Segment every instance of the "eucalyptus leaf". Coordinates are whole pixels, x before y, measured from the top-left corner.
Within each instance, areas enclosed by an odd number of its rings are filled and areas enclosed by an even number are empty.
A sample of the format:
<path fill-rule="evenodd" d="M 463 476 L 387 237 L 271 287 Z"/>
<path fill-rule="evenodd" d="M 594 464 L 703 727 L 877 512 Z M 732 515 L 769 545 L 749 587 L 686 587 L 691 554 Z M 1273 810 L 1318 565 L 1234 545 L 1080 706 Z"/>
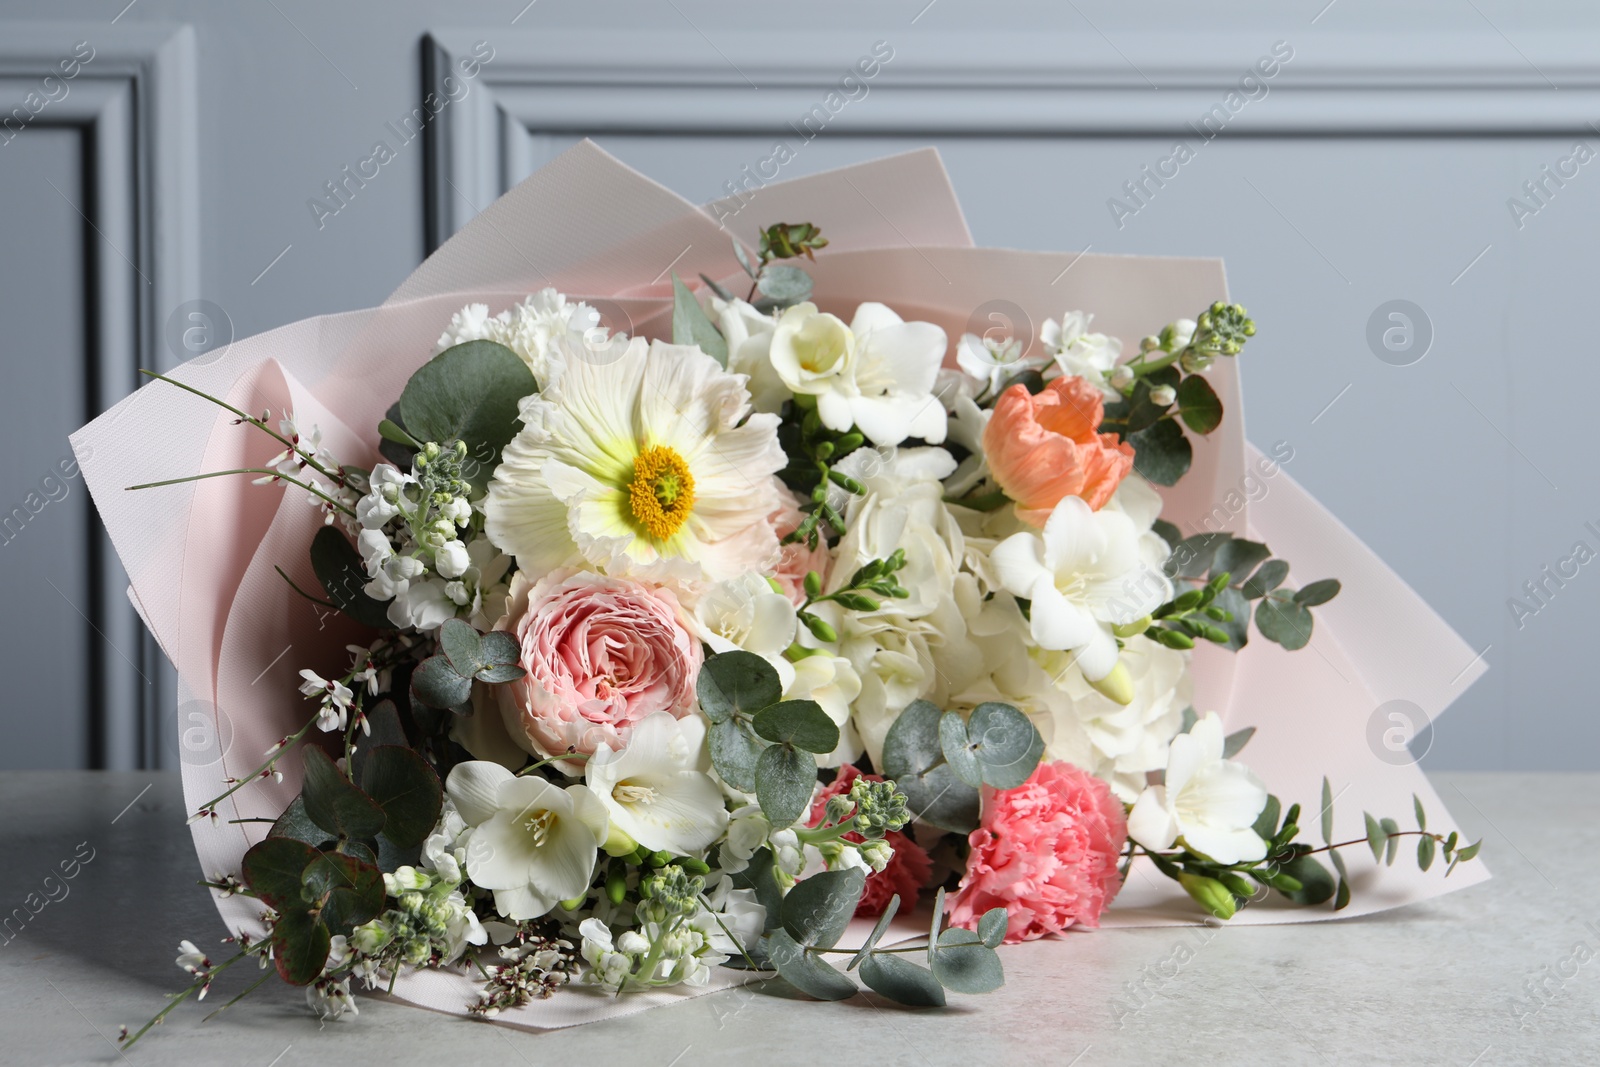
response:
<path fill-rule="evenodd" d="M 338 528 L 323 525 L 312 538 L 310 556 L 312 566 L 330 601 L 345 614 L 363 625 L 377 629 L 392 629 L 393 625 L 387 617 L 387 603 L 368 596 L 364 588 L 368 580 L 365 567 L 356 549 Z"/>
<path fill-rule="evenodd" d="M 439 643 L 441 650 L 457 674 L 469 678 L 478 670 L 481 664 L 480 656 L 481 640 L 476 630 L 469 624 L 459 619 L 448 619 L 439 628 Z"/>
<path fill-rule="evenodd" d="M 983 777 L 978 758 L 969 744 L 967 726 L 961 715 L 955 711 L 945 711 L 939 721 L 939 733 L 942 751 L 949 767 L 964 783 L 973 788 L 981 786 Z"/>
<path fill-rule="evenodd" d="M 849 867 L 816 873 L 797 882 L 784 898 L 782 908 L 782 926 L 797 943 L 815 948 L 832 949 L 843 935 L 853 917 L 865 885 L 865 874 L 860 868 Z"/>
<path fill-rule="evenodd" d="M 898 911 L 901 897 L 895 893 L 891 898 L 883 913 L 878 918 L 872 930 L 860 948 L 847 964 L 846 971 L 855 969 L 880 941 Z"/>
<path fill-rule="evenodd" d="M 782 928 L 767 935 L 767 951 L 782 978 L 801 991 L 819 1000 L 832 1001 L 848 999 L 859 991 L 855 983 L 835 968 L 801 946 Z"/>
<path fill-rule="evenodd" d="M 493 665 L 512 664 L 519 663 L 521 652 L 515 637 L 504 631 L 494 630 L 480 635 L 479 655 L 483 663 Z"/>
<path fill-rule="evenodd" d="M 771 742 L 791 744 L 804 751 L 820 754 L 830 753 L 839 746 L 840 730 L 819 704 L 811 700 L 784 700 L 763 709 L 754 716 L 752 725 L 760 736 Z"/>
<path fill-rule="evenodd" d="M 1227 571 L 1230 575 L 1229 584 L 1237 588 L 1245 584 L 1258 566 L 1270 557 L 1270 549 L 1266 544 L 1239 538 L 1233 538 L 1220 546 L 1211 563 L 1210 573 L 1213 577 Z"/>
<path fill-rule="evenodd" d="M 775 744 L 766 748 L 758 758 L 755 771 L 755 792 L 762 811 L 775 830 L 790 827 L 808 810 L 816 781 L 815 757 L 788 744 Z"/>
<path fill-rule="evenodd" d="M 523 668 L 517 664 L 503 663 L 481 668 L 473 677 L 477 680 L 489 684 L 501 684 L 519 679 L 527 673 Z"/>
<path fill-rule="evenodd" d="M 266 904 L 281 913 L 304 908 L 302 875 L 305 869 L 322 854 L 307 843 L 289 838 L 270 836 L 250 848 L 241 860 L 241 873 L 244 883 Z"/>
<path fill-rule="evenodd" d="M 1301 649 L 1310 642 L 1313 626 L 1312 616 L 1308 610 L 1292 600 L 1281 599 L 1269 594 L 1257 604 L 1255 615 L 1256 626 L 1263 636 L 1290 651 Z"/>
<path fill-rule="evenodd" d="M 940 731 L 941 709 L 927 700 L 918 700 L 911 703 L 889 727 L 883 744 L 884 776 L 897 781 L 908 777 L 923 775 L 944 760 Z"/>
<path fill-rule="evenodd" d="M 753 891 L 757 901 L 765 910 L 764 932 L 770 933 L 782 926 L 781 916 L 784 892 L 777 882 L 774 870 L 774 859 L 771 849 L 764 846 L 754 853 L 743 870 L 729 875 L 734 887 Z"/>
<path fill-rule="evenodd" d="M 1418 840 L 1417 860 L 1420 870 L 1427 871 L 1431 866 L 1435 857 L 1436 841 L 1431 835 L 1423 834 Z"/>
<path fill-rule="evenodd" d="M 316 848 L 332 840 L 333 835 L 316 825 L 306 814 L 303 797 L 297 795 L 275 822 L 267 835 L 273 838 L 286 838 L 301 842 Z"/>
<path fill-rule="evenodd" d="M 1247 599 L 1256 599 L 1280 587 L 1289 574 L 1290 566 L 1285 560 L 1269 559 L 1242 585 L 1241 590 Z"/>
<path fill-rule="evenodd" d="M 1322 781 L 1320 823 L 1320 829 L 1324 845 L 1332 845 L 1332 840 L 1334 816 L 1333 811 L 1333 797 L 1329 780 L 1325 775 Z"/>
<path fill-rule="evenodd" d="M 472 679 L 459 674 L 444 655 L 435 655 L 423 661 L 411 674 L 410 687 L 413 700 L 431 707 L 443 709 L 455 707 L 470 699 Z"/>
<path fill-rule="evenodd" d="M 1281 809 L 1280 800 L 1274 795 L 1269 794 L 1266 803 L 1254 823 L 1252 828 L 1257 835 L 1266 841 L 1271 841 L 1276 835 Z"/>
<path fill-rule="evenodd" d="M 672 325 L 673 343 L 677 345 L 696 346 L 723 366 L 727 366 L 728 354 L 726 341 L 706 314 L 693 294 L 674 271 L 672 277 L 674 297 Z"/>
<path fill-rule="evenodd" d="M 332 932 L 348 934 L 353 927 L 376 917 L 383 908 L 385 897 L 384 883 L 378 869 L 353 856 L 336 853 L 324 853 L 305 868 L 302 876 L 303 894 Z"/>
<path fill-rule="evenodd" d="M 383 810 L 386 819 L 381 833 L 402 848 L 420 845 L 432 831 L 438 821 L 442 807 L 443 791 L 438 776 L 425 760 L 414 750 L 398 745 L 382 745 L 369 750 L 361 773 L 361 789 Z"/>
<path fill-rule="evenodd" d="M 317 825 L 334 835 L 354 839 L 367 839 L 376 836 L 384 827 L 386 818 L 382 809 L 370 798 L 348 780 L 324 751 L 315 747 L 305 747 L 303 795 L 307 815 Z"/>
<path fill-rule="evenodd" d="M 1007 932 L 1009 920 L 1007 910 L 1001 906 L 989 910 L 979 919 L 978 932 L 983 944 L 995 949 L 1002 943 Z"/>
<path fill-rule="evenodd" d="M 1175 420 L 1163 419 L 1144 429 L 1129 435 L 1127 440 L 1135 449 L 1135 468 L 1142 476 L 1159 485 L 1168 486 L 1175 485 L 1190 468 L 1193 456 L 1193 447 Z"/>
<path fill-rule="evenodd" d="M 1044 752 L 1044 740 L 1030 719 L 1014 706 L 999 702 L 983 702 L 973 710 L 966 727 L 969 743 L 980 767 L 983 782 L 997 789 L 1011 789 L 1022 785 L 1034 773 Z"/>
<path fill-rule="evenodd" d="M 419 440 L 443 444 L 456 439 L 465 443 L 469 455 L 480 461 L 467 467 L 473 484 L 483 489 L 505 446 L 514 437 L 518 427 L 520 401 L 538 388 L 531 372 L 520 356 L 505 346 L 488 340 L 473 340 L 446 349 L 417 370 L 407 382 L 398 405 L 406 431 Z"/>
<path fill-rule="evenodd" d="M 944 830 L 966 834 L 977 828 L 981 809 L 980 791 L 960 780 L 948 763 L 941 762 L 924 775 L 893 778 L 907 799 L 907 808 L 913 818 Z"/>
<path fill-rule="evenodd" d="M 740 265 L 753 280 L 758 276 L 759 270 L 750 258 L 749 254 L 736 238 L 732 243 L 735 255 Z"/>
<path fill-rule="evenodd" d="M 862 980 L 869 988 L 898 1003 L 914 1007 L 943 1007 L 946 1003 L 946 995 L 939 981 L 932 973 L 898 956 L 884 953 L 872 953 L 862 964 L 860 970 Z"/>
<path fill-rule="evenodd" d="M 1364 812 L 1364 816 L 1367 840 L 1375 861 L 1381 861 L 1387 841 L 1387 836 L 1378 820 L 1369 814 Z"/>
<path fill-rule="evenodd" d="M 1296 904 L 1313 905 L 1323 903 L 1335 895 L 1336 887 L 1332 874 L 1310 855 L 1301 854 L 1281 865 L 1280 872 L 1300 883 L 1301 889 L 1280 892 Z"/>
<path fill-rule="evenodd" d="M 331 946 L 331 935 L 328 926 L 302 908 L 280 913 L 273 925 L 273 957 L 279 976 L 287 983 L 298 986 L 310 985 L 320 975 L 327 961 Z"/>
<path fill-rule="evenodd" d="M 710 656 L 703 664 L 698 676 L 697 691 L 701 709 L 712 723 L 719 723 L 737 714 L 749 716 L 782 700 L 782 684 L 774 667 L 761 656 L 741 649 Z"/>
<path fill-rule="evenodd" d="M 1169 541 L 1172 551 L 1166 565 L 1166 571 L 1170 577 L 1200 578 L 1206 575 L 1218 550 L 1224 544 L 1232 539 L 1232 535 L 1224 532 L 1206 532 L 1176 541 Z"/>
<path fill-rule="evenodd" d="M 980 994 L 991 992 L 1004 984 L 1004 970 L 996 951 L 979 941 L 969 943 L 939 944 L 932 953 L 932 973 L 945 988 L 961 993 Z"/>
<path fill-rule="evenodd" d="M 762 271 L 757 283 L 757 288 L 764 295 L 781 304 L 789 306 L 810 299 L 813 289 L 813 282 L 809 274 L 797 266 L 769 265 Z"/>
<path fill-rule="evenodd" d="M 1227 736 L 1224 741 L 1223 758 L 1230 759 L 1241 751 L 1253 736 L 1256 731 L 1256 727 L 1246 727 Z"/>
<path fill-rule="evenodd" d="M 1201 434 L 1208 434 L 1217 428 L 1223 417 L 1223 405 L 1207 380 L 1201 375 L 1191 375 L 1184 378 L 1177 388 L 1177 401 L 1183 421 L 1191 430 Z"/>
<path fill-rule="evenodd" d="M 731 718 L 712 723 L 709 729 L 710 753 L 713 765 L 720 777 L 729 785 L 742 792 L 751 793 L 756 789 L 756 767 L 764 746 L 755 736 L 746 722 Z"/>
<path fill-rule="evenodd" d="M 1294 598 L 1297 603 L 1305 607 L 1316 606 L 1327 602 L 1337 596 L 1343 586 L 1338 579 L 1323 579 L 1310 583 L 1294 594 Z"/>
<path fill-rule="evenodd" d="M 1386 866 L 1392 866 L 1397 855 L 1399 842 L 1399 824 L 1391 818 L 1386 817 L 1380 820 L 1380 825 L 1387 838 L 1387 848 L 1384 862 Z"/>

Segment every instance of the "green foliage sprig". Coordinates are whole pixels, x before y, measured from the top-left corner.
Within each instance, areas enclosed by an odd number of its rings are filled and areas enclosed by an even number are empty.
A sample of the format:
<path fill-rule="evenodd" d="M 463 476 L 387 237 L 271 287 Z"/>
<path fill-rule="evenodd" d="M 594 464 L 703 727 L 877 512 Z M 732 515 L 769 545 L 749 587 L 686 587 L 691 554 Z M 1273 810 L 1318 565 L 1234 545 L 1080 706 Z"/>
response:
<path fill-rule="evenodd" d="M 1147 635 L 1173 648 L 1193 647 L 1183 637 L 1208 639 L 1235 651 L 1247 644 L 1252 605 L 1256 627 L 1263 637 L 1289 650 L 1297 650 L 1309 644 L 1315 623 L 1310 609 L 1334 599 L 1342 588 L 1338 579 L 1320 579 L 1297 590 L 1285 584 L 1290 568 L 1289 562 L 1273 558 L 1267 545 L 1222 532 L 1198 534 L 1185 539 L 1173 524 L 1158 519 L 1154 531 L 1173 547 L 1164 570 L 1174 580 L 1196 584 L 1152 613 L 1159 626 L 1152 626 Z"/>
<path fill-rule="evenodd" d="M 878 610 L 882 604 L 868 593 L 885 598 L 904 599 L 910 596 L 909 591 L 899 584 L 894 575 L 906 566 L 904 549 L 898 549 L 888 558 L 871 560 L 858 569 L 841 589 L 824 595 L 820 573 L 809 571 L 802 582 L 806 598 L 797 611 L 797 617 L 819 641 L 832 642 L 839 638 L 831 624 L 809 610 L 818 604 L 831 602 L 849 610 L 870 612 Z"/>
<path fill-rule="evenodd" d="M 1342 910 L 1351 900 L 1347 869 L 1340 850 L 1365 844 L 1371 848 L 1375 860 L 1392 866 L 1397 856 L 1400 838 L 1416 836 L 1418 868 L 1427 872 L 1439 854 L 1448 862 L 1446 877 L 1461 863 L 1477 857 L 1482 841 L 1462 846 L 1458 831 L 1444 835 L 1429 830 L 1422 800 L 1413 795 L 1416 830 L 1401 830 L 1397 820 L 1364 814 L 1367 831 L 1366 837 L 1333 843 L 1333 797 L 1329 781 L 1323 778 L 1320 816 L 1321 848 L 1299 840 L 1301 808 L 1297 803 L 1282 811 L 1279 799 L 1270 795 L 1253 829 L 1268 846 L 1264 859 L 1224 865 L 1187 848 L 1159 853 L 1130 841 L 1123 872 L 1136 854 L 1146 855 L 1160 872 L 1178 881 L 1193 899 L 1217 918 L 1226 920 L 1258 895 L 1261 889 L 1271 890 L 1297 905 L 1316 905 L 1332 901 L 1333 910 Z M 1313 857 L 1326 852 L 1337 877 Z"/>

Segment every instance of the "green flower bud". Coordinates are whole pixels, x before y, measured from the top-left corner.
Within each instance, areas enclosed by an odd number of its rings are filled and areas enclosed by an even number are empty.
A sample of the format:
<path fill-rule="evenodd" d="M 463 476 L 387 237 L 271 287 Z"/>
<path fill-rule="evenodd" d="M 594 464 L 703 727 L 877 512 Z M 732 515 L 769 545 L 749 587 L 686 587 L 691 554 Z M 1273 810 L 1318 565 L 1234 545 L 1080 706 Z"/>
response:
<path fill-rule="evenodd" d="M 1112 671 L 1102 679 L 1089 681 L 1090 686 L 1118 705 L 1125 706 L 1130 705 L 1135 694 L 1133 681 L 1125 663 L 1119 659 Z M 1163 634 L 1172 632 L 1162 630 Z"/>
<path fill-rule="evenodd" d="M 1237 905 L 1234 896 L 1223 883 L 1215 879 L 1186 872 L 1180 872 L 1179 880 L 1181 885 L 1190 896 L 1211 914 L 1220 919 L 1228 920 L 1236 913 Z"/>

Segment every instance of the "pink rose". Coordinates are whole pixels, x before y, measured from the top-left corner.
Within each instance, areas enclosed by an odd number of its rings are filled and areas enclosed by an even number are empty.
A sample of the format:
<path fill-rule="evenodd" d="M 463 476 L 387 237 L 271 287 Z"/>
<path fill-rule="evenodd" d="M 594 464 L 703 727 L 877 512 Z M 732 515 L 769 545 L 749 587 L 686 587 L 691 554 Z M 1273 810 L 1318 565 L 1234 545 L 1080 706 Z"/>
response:
<path fill-rule="evenodd" d="M 533 585 L 520 577 L 513 583 L 507 616 L 497 628 L 509 631 L 521 646 L 520 664 L 528 673 L 521 679 L 497 687 L 505 719 L 515 741 L 535 754 L 550 756 L 572 751 L 592 754 L 602 742 L 615 750 L 623 748 L 633 726 L 652 713 L 665 711 L 679 718 L 691 712 L 695 701 L 695 683 L 702 660 L 701 644 L 681 625 L 679 605 L 671 591 L 585 572 L 555 572 Z"/>
<path fill-rule="evenodd" d="M 897 894 L 901 897 L 900 912 L 907 914 L 914 910 L 920 892 L 931 874 L 931 861 L 926 851 L 907 835 L 897 831 L 889 831 L 884 838 L 893 850 L 893 855 L 883 871 L 869 873 L 866 878 L 865 887 L 855 912 L 856 916 L 875 917 L 883 914 L 893 896 Z M 844 764 L 835 780 L 819 792 L 814 800 L 807 824 L 812 827 L 819 826 L 824 817 L 827 801 L 834 796 L 847 794 L 856 778 L 865 777 L 868 781 L 881 782 L 883 778 L 877 775 L 863 775 L 854 765 Z M 845 835 L 846 839 L 859 842 L 865 839 L 860 834 L 852 832 Z"/>
<path fill-rule="evenodd" d="M 1038 395 L 1030 395 L 1025 385 L 1013 385 L 1003 392 L 984 431 L 982 444 L 991 471 L 1008 498 L 1016 502 L 1018 517 L 1041 528 L 1054 508 L 1065 496 L 1080 496 L 1093 511 L 1102 508 L 1134 465 L 1133 446 L 1118 442 L 1116 435 L 1097 433 L 1104 413 L 1101 391 L 1077 376 L 1053 379 Z"/>
<path fill-rule="evenodd" d="M 1122 886 L 1117 864 L 1127 836 L 1125 809 L 1103 781 L 1066 762 L 1043 762 L 1022 786 L 1004 791 L 986 791 L 982 825 L 968 836 L 971 849 L 966 870 L 949 912 L 950 925 L 974 928 L 983 914 L 994 907 L 1005 907 L 1010 920 L 1005 942 L 1012 943 L 1060 932 L 1078 923 L 1092 929 Z"/>

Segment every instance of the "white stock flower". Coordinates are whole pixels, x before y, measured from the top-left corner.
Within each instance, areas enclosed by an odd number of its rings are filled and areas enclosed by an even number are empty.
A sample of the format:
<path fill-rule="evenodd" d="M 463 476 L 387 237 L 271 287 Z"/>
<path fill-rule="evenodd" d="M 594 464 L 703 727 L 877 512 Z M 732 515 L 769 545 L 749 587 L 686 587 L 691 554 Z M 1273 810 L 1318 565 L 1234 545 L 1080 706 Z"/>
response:
<path fill-rule="evenodd" d="M 616 753 L 602 743 L 585 765 L 585 784 L 606 810 L 613 831 L 621 831 L 648 850 L 684 855 L 699 853 L 715 842 L 727 827 L 728 817 L 721 792 L 711 778 L 697 769 L 705 734 L 704 720 L 694 714 L 680 720 L 662 711 L 645 717 L 633 729 L 626 748 Z"/>
<path fill-rule="evenodd" d="M 769 359 L 771 341 L 778 322 L 776 315 L 761 312 L 742 299 L 726 301 L 707 290 L 706 297 L 710 316 L 714 319 L 728 346 L 728 371 L 747 376 L 752 405 L 756 411 L 778 413 L 791 393 Z"/>
<path fill-rule="evenodd" d="M 1104 388 L 1109 375 L 1121 354 L 1121 340 L 1088 331 L 1093 316 L 1080 311 L 1070 311 L 1064 314 L 1061 321 L 1046 320 L 1040 331 L 1040 339 L 1048 353 L 1053 356 L 1063 375 L 1082 377 L 1095 386 Z"/>
<path fill-rule="evenodd" d="M 935 443 L 944 440 L 947 415 L 932 391 L 948 344 L 944 331 L 931 323 L 906 322 L 882 303 L 861 303 L 850 325 L 806 302 L 785 310 L 770 341 L 770 364 L 793 392 L 814 396 L 822 424 L 841 433 L 855 426 L 876 445 L 895 445 L 911 436 Z"/>
<path fill-rule="evenodd" d="M 484 761 L 466 761 L 455 766 L 446 783 L 447 792 L 471 832 L 466 845 L 465 868 L 474 885 L 494 891 L 496 911 L 513 921 L 537 918 L 549 913 L 561 901 L 581 896 L 588 890 L 600 844 L 607 838 L 607 810 L 586 786 L 574 785 L 563 789 L 535 775 L 518 777 L 500 765 Z"/>
<path fill-rule="evenodd" d="M 990 560 L 1001 586 L 1013 595 L 1030 601 L 1030 633 L 1041 649 L 1075 652 L 1078 666 L 1091 682 L 1106 678 L 1118 664 L 1118 645 L 1111 626 L 1130 624 L 1171 597 L 1171 582 L 1160 569 L 1149 566 L 1141 556 L 1140 532 L 1128 515 L 1110 510 L 1092 511 L 1080 497 L 1068 496 L 1055 507 L 1042 532 L 1018 532 L 995 547 Z"/>
<path fill-rule="evenodd" d="M 782 653 L 794 642 L 797 622 L 795 605 L 758 573 L 750 572 L 710 587 L 695 605 L 695 617 L 701 637 L 716 654 L 741 649 L 766 657 L 781 671 Z"/>
<path fill-rule="evenodd" d="M 1165 773 L 1165 785 L 1148 787 L 1135 802 L 1128 819 L 1129 836 L 1144 847 L 1157 850 L 1171 847 L 1180 837 L 1186 847 L 1222 864 L 1258 861 L 1266 856 L 1266 844 L 1251 827 L 1267 802 L 1268 792 L 1259 779 L 1242 764 L 1225 759 L 1223 725 L 1215 712 L 1210 712 L 1171 742 Z"/>

